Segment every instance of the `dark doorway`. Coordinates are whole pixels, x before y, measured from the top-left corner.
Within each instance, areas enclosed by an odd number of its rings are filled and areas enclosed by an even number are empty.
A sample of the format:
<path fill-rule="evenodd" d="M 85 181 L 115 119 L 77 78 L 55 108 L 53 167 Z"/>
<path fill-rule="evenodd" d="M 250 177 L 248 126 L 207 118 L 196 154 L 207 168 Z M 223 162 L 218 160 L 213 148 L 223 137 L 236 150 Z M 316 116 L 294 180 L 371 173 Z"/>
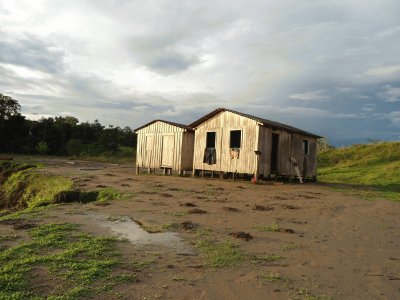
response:
<path fill-rule="evenodd" d="M 278 150 L 279 140 L 279 134 L 274 134 L 274 133 L 272 134 L 271 147 L 272 147 L 271 152 L 271 172 L 277 172 L 278 170 L 278 154 L 279 148 Z"/>

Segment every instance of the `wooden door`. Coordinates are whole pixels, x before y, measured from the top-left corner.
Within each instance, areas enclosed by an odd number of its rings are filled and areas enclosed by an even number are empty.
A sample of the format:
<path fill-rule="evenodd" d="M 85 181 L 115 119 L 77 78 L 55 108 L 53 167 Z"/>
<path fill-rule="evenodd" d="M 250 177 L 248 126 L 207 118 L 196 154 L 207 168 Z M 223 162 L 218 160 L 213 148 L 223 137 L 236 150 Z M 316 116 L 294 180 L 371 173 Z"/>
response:
<path fill-rule="evenodd" d="M 145 161 L 145 167 L 151 167 L 153 151 L 154 143 L 154 136 L 152 135 L 147 135 L 146 138 L 145 156 L 144 163 Z"/>
<path fill-rule="evenodd" d="M 173 167 L 174 146 L 174 136 L 172 135 L 164 135 L 162 138 L 162 161 L 161 166 L 164 167 Z"/>

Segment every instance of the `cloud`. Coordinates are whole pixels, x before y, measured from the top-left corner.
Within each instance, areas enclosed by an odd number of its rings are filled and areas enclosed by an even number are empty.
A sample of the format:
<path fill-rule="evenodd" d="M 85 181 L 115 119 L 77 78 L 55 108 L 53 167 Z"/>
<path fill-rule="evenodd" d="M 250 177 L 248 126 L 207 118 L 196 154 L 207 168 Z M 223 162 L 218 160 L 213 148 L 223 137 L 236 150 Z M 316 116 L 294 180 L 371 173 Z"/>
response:
<path fill-rule="evenodd" d="M 144 2 L 135 0 L 113 1 L 76 0 L 64 1 L 38 0 L 3 0 L 0 4 L 0 18 L 2 22 L 0 37 L 0 92 L 14 96 L 22 104 L 23 112 L 53 115 L 69 112 L 84 120 L 98 119 L 102 122 L 115 125 L 137 127 L 154 118 L 166 118 L 186 124 L 218 107 L 226 107 L 296 126 L 328 137 L 332 143 L 357 141 L 377 135 L 382 139 L 393 139 L 398 127 L 387 115 L 398 110 L 400 65 L 399 12 L 400 2 L 393 0 L 374 2 L 349 2 L 344 0 L 310 1 L 293 5 L 293 1 L 234 1 L 226 5 L 226 1 L 193 1 L 157 0 Z"/>
<path fill-rule="evenodd" d="M 394 111 L 390 113 L 389 112 L 388 117 L 395 126 L 400 127 L 400 111 Z"/>
<path fill-rule="evenodd" d="M 392 76 L 400 73 L 400 65 L 392 65 L 390 66 L 389 66 L 369 68 L 365 73 L 366 76 L 379 77 L 388 76 Z"/>
<path fill-rule="evenodd" d="M 383 101 L 388 102 L 399 102 L 400 100 L 400 87 L 392 87 L 391 85 L 387 85 L 382 88 L 384 91 L 377 94 Z"/>
<path fill-rule="evenodd" d="M 47 43 L 31 34 L 23 34 L 11 37 L 3 32 L 0 31 L 0 63 L 20 66 L 30 68 L 30 69 L 42 71 L 50 73 L 59 73 L 63 68 L 63 58 L 64 56 L 63 51 L 58 50 L 54 45 Z"/>

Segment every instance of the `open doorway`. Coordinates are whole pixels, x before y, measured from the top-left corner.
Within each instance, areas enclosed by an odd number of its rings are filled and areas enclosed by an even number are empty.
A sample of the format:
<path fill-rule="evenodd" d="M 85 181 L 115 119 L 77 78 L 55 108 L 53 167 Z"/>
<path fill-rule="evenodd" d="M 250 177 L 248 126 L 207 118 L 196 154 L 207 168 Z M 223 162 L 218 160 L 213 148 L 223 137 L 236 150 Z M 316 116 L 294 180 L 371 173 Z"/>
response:
<path fill-rule="evenodd" d="M 271 152 L 271 172 L 277 172 L 278 170 L 278 154 L 279 148 L 278 150 L 279 140 L 279 134 L 272 133 L 271 146 L 272 147 Z"/>

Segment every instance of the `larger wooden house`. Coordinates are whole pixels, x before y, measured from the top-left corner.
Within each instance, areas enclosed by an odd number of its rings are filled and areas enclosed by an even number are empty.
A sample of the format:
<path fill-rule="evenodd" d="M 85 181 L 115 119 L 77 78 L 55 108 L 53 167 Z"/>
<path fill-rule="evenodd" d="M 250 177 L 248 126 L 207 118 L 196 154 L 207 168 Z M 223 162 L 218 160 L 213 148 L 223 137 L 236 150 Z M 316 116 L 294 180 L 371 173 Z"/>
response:
<path fill-rule="evenodd" d="M 141 168 L 146 168 L 149 173 L 154 172 L 159 169 L 163 169 L 165 173 L 169 172 L 176 171 L 180 174 L 186 171 L 191 171 L 193 166 L 194 140 L 194 130 L 188 126 L 164 120 L 155 120 L 136 129 L 137 137 L 136 169 L 138 174 Z"/>
<path fill-rule="evenodd" d="M 295 171 L 297 166 L 303 177 L 317 178 L 317 140 L 320 136 L 307 132 L 291 126 L 223 108 L 219 108 L 189 125 L 195 132 L 193 167 L 193 173 L 208 171 L 214 172 L 252 174 L 265 177 L 275 176 L 288 176 L 297 175 Z"/>

